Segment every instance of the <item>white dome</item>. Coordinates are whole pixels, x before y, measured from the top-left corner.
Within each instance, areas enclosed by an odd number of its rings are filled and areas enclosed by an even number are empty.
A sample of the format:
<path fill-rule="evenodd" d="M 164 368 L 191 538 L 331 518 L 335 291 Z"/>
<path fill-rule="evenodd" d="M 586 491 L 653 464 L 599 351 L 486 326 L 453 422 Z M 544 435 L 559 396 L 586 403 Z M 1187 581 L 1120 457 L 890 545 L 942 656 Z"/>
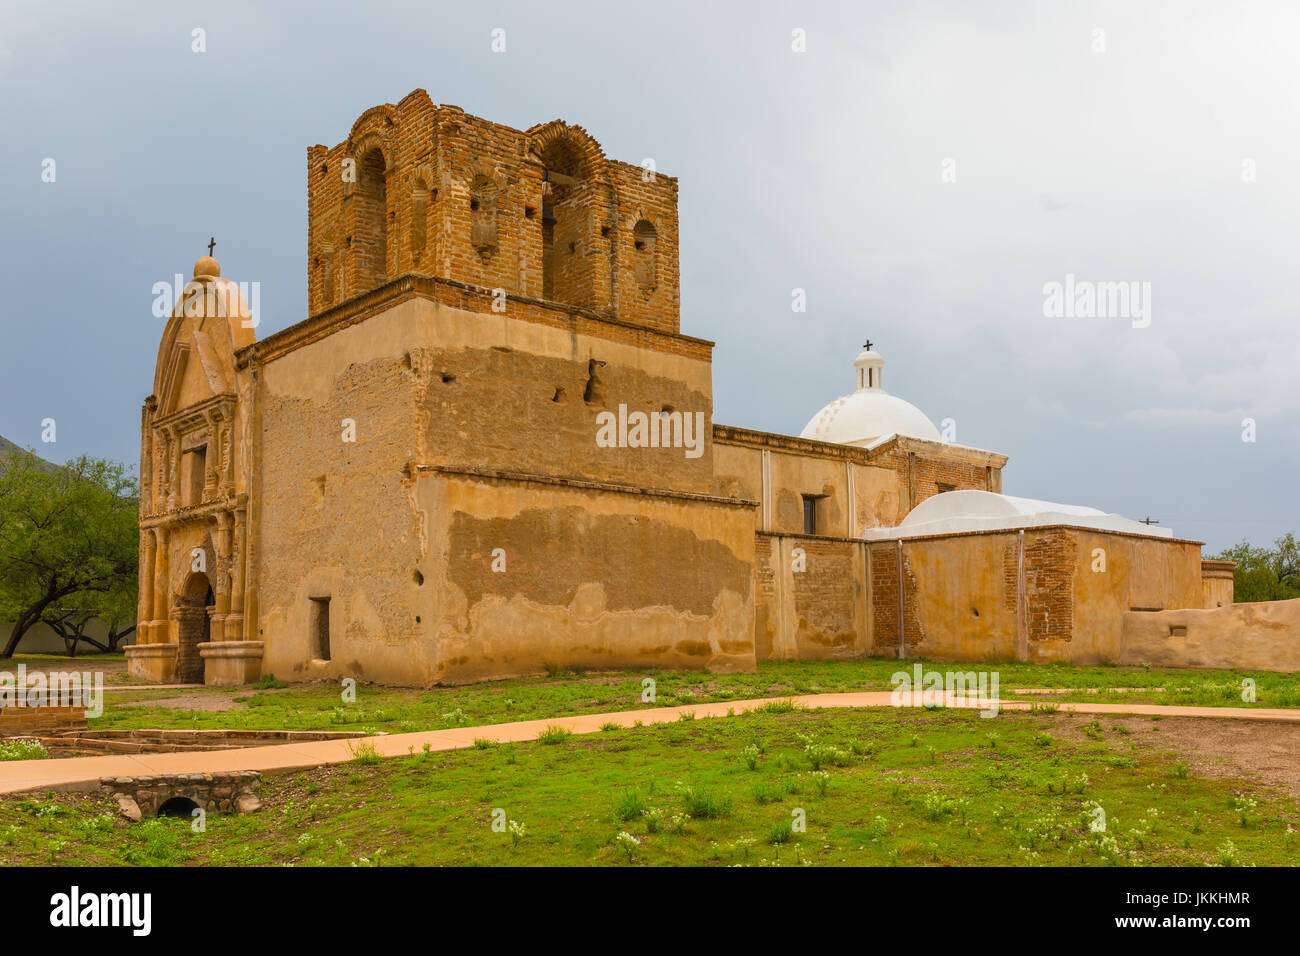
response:
<path fill-rule="evenodd" d="M 1093 508 L 1016 497 L 980 490 L 958 490 L 932 496 L 913 509 L 898 526 L 868 529 L 863 536 L 869 539 L 877 539 L 998 530 L 1051 525 L 1063 525 L 1154 536 L 1172 537 L 1172 529 L 1156 527 Z"/>
<path fill-rule="evenodd" d="M 934 441 L 942 441 L 938 428 L 913 404 L 884 391 L 882 381 L 884 360 L 879 354 L 868 349 L 862 352 L 855 361 L 857 390 L 828 404 L 811 419 L 799 435 L 803 438 L 843 444 L 864 446 L 884 437 L 894 434 Z"/>

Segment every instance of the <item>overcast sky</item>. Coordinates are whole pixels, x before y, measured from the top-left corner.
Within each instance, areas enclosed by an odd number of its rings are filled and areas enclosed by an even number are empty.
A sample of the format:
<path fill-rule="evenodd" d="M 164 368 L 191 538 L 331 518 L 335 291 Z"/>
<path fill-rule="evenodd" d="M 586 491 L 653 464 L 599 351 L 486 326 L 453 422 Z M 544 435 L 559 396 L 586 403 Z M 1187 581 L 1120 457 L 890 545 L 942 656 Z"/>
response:
<path fill-rule="evenodd" d="M 1259 544 L 1300 528 L 1300 268 L 1300 4 L 1203 2 L 701 3 L 296 3 L 64 3 L 4 1 L 0 23 L 0 434 L 59 462 L 80 453 L 138 462 L 139 405 L 150 390 L 162 322 L 151 315 L 152 285 L 189 271 L 213 234 L 225 276 L 261 283 L 261 336 L 306 317 L 306 147 L 342 141 L 360 112 L 424 87 L 434 101 L 522 129 L 557 117 L 584 126 L 614 159 L 654 164 L 680 181 L 682 332 L 714 340 L 715 421 L 796 435 L 821 406 L 853 387 L 852 361 L 868 335 L 887 360 L 886 386 L 939 421 L 953 418 L 958 442 L 1009 454 L 1003 491 L 1152 518 L 1217 550 L 1246 537 Z M 1075 281 L 1150 283 L 1150 318 L 1045 316 L 1045 284 Z M 43 418 L 57 420 L 57 443 L 41 444 Z M 806 289 L 807 312 L 791 311 L 792 289 Z M 506 52 L 491 52 L 492 29 L 505 29 Z M 206 53 L 191 51 L 194 28 L 206 31 Z M 41 182 L 44 159 L 55 159 L 56 181 Z M 1256 441 L 1242 441 L 1244 418 L 1256 421 Z M 806 53 L 792 50 L 794 30 L 806 31 Z"/>

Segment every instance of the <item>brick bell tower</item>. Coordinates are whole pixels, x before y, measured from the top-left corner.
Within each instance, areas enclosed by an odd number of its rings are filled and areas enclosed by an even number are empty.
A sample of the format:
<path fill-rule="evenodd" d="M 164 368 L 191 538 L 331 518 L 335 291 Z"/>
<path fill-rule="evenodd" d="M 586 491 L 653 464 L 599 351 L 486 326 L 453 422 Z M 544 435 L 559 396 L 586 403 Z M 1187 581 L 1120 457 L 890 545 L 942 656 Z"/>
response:
<path fill-rule="evenodd" d="M 346 140 L 331 148 L 320 145 L 308 149 L 308 268 L 309 314 L 316 315 L 408 273 L 432 275 L 474 286 L 589 310 L 620 321 L 674 333 L 680 332 L 677 179 L 657 173 L 648 159 L 641 167 L 608 159 L 599 144 L 580 127 L 557 120 L 522 131 L 471 116 L 456 106 L 433 104 L 424 90 L 416 90 L 397 103 L 372 107 L 358 118 Z"/>

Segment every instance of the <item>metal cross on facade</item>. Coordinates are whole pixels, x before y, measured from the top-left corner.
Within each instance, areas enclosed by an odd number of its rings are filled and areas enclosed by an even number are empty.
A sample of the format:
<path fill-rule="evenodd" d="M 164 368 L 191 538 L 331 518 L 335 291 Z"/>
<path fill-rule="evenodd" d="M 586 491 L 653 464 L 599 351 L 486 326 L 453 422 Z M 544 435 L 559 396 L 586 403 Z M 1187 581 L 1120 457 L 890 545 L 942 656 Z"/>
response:
<path fill-rule="evenodd" d="M 214 237 L 210 237 L 210 240 L 208 246 L 209 252 L 209 256 L 211 256 L 213 252 L 215 245 L 215 241 Z"/>
<path fill-rule="evenodd" d="M 873 344 L 869 338 L 868 338 L 865 343 L 864 347 L 866 350 L 870 350 L 872 348 Z"/>
<path fill-rule="evenodd" d="M 1148 525 L 1148 526 L 1159 523 L 1159 521 L 1155 519 L 1151 519 L 1149 516 L 1141 520 L 1141 523 Z"/>

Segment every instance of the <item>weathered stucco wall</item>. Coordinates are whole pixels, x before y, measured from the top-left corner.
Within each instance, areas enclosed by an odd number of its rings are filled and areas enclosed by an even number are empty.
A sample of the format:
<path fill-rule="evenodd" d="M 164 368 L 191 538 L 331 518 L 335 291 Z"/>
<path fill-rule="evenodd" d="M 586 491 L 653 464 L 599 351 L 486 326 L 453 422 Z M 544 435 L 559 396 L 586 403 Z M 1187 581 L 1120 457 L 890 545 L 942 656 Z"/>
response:
<path fill-rule="evenodd" d="M 1073 533 L 1075 552 L 1072 595 L 1073 621 L 1070 633 L 1059 640 L 1045 641 L 1034 647 L 1036 660 L 1067 660 L 1084 663 L 1114 663 L 1120 659 L 1121 622 L 1130 610 L 1144 609 L 1198 608 L 1202 606 L 1200 543 L 1175 539 L 1155 538 L 1097 532 L 1079 531 Z"/>
<path fill-rule="evenodd" d="M 895 469 L 870 465 L 848 459 L 852 453 L 865 458 L 865 453 L 827 445 L 837 453 L 820 455 L 793 448 L 787 451 L 764 449 L 723 439 L 713 442 L 714 468 L 713 493 L 763 500 L 766 491 L 768 499 L 758 513 L 759 530 L 800 534 L 804 531 L 802 496 L 817 496 L 817 534 L 856 537 L 863 528 L 896 524 L 899 503 L 899 479 Z M 799 442 L 811 447 L 821 443 Z"/>
<path fill-rule="evenodd" d="M 555 474 L 706 493 L 712 480 L 712 390 L 709 360 L 485 314 L 419 302 L 425 351 L 415 359 L 423 367 L 421 462 L 466 465 L 516 472 Z M 597 442 L 599 412 L 617 413 L 621 404 L 629 413 L 689 415 L 700 454 L 690 457 L 684 447 L 601 447 Z"/>
<path fill-rule="evenodd" d="M 712 476 L 710 376 L 708 358 L 597 336 L 413 297 L 272 356 L 262 367 L 258 397 L 263 439 L 258 470 L 258 637 L 266 642 L 264 668 L 286 678 L 351 677 L 415 685 L 539 671 L 545 664 L 752 667 L 753 506 L 704 498 Z M 597 415 L 623 405 L 632 410 L 702 415 L 698 458 L 682 447 L 600 447 Z M 470 481 L 462 497 L 429 494 L 439 469 L 570 478 L 591 488 L 519 482 L 500 505 L 494 481 Z M 477 585 L 458 577 L 466 548 L 501 535 L 522 563 Z M 330 660 L 320 657 L 316 617 L 328 598 Z M 603 485 L 673 490 L 678 498 L 626 494 Z"/>
<path fill-rule="evenodd" d="M 421 383 L 406 359 L 410 347 L 427 336 L 418 310 L 405 303 L 265 364 L 258 398 L 263 429 L 258 484 L 260 525 L 258 535 L 259 639 L 265 640 L 264 670 L 288 679 L 352 676 L 359 678 L 421 684 L 425 673 L 418 663 L 431 649 L 415 623 L 416 586 L 413 577 L 422 555 L 420 516 L 413 503 L 408 464 L 416 458 Z M 313 654 L 313 614 L 323 599 L 329 600 L 330 661 Z M 355 441 L 345 441 L 346 418 L 355 425 Z"/>
<path fill-rule="evenodd" d="M 567 482 L 459 473 L 423 468 L 417 493 L 429 536 L 424 603 L 436 637 L 437 680 L 464 681 L 539 672 L 548 667 L 681 667 L 729 671 L 754 669 L 752 568 L 754 559 L 753 506 L 677 495 L 639 493 Z"/>
<path fill-rule="evenodd" d="M 1198 607 L 1200 602 L 1199 543 L 1060 527 L 1041 527 L 1017 531 L 983 532 L 902 540 L 902 606 L 906 655 L 941 660 L 1011 659 L 1095 663 L 1119 660 L 1121 621 L 1131 607 Z M 898 541 L 882 541 L 871 544 L 873 650 L 875 654 L 895 655 L 899 648 L 900 585 Z"/>
<path fill-rule="evenodd" d="M 969 535 L 902 542 L 904 612 L 907 657 L 921 656 L 936 660 L 1009 659 L 1016 657 L 1017 619 L 1014 579 L 1009 602 L 1002 559 L 1008 543 L 1015 544 L 1015 534 L 1007 535 Z M 873 616 L 876 624 L 874 645 L 876 654 L 891 656 L 898 652 L 899 586 L 898 542 L 887 541 L 872 544 Z"/>
<path fill-rule="evenodd" d="M 1300 599 L 1284 601 L 1238 604 L 1211 609 L 1182 609 L 1157 612 L 1130 612 L 1123 615 L 1121 649 L 1118 660 L 1121 664 L 1267 670 L 1289 672 L 1300 671 Z"/>
<path fill-rule="evenodd" d="M 865 656 L 870 646 L 867 576 L 867 551 L 865 542 L 803 535 L 760 533 L 757 537 L 756 552 L 755 645 L 758 659 L 793 659 L 846 658 Z"/>

